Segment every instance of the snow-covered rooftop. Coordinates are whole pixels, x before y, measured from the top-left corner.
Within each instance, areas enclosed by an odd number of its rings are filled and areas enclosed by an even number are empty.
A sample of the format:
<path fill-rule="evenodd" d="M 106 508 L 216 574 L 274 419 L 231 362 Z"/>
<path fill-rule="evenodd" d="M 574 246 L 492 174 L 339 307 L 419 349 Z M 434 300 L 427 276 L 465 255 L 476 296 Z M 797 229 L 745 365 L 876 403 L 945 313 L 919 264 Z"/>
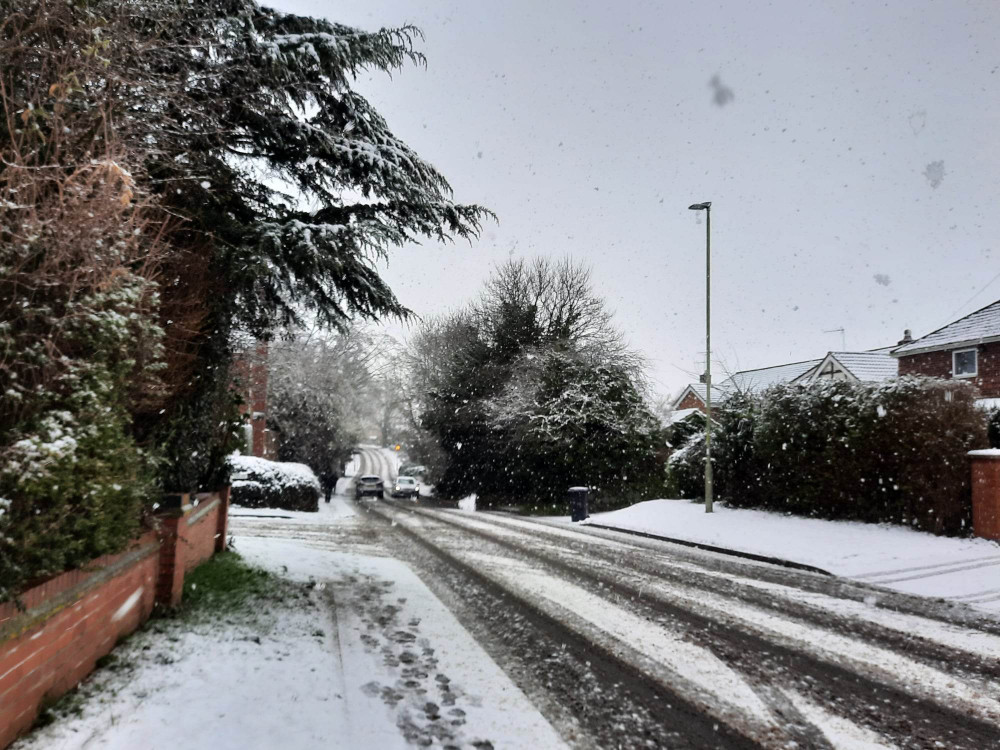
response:
<path fill-rule="evenodd" d="M 694 414 L 701 413 L 701 410 L 696 408 L 689 408 L 687 409 L 682 409 L 671 412 L 668 418 L 667 423 L 671 425 L 686 419 Z"/>
<path fill-rule="evenodd" d="M 687 385 L 674 400 L 674 405 L 680 402 L 689 389 L 693 392 L 704 402 L 706 401 L 706 386 L 704 383 L 696 382 Z M 717 386 L 713 384 L 712 391 L 712 397 L 713 403 L 721 402 L 725 397 L 725 391 L 721 389 Z"/>
<path fill-rule="evenodd" d="M 893 356 L 900 356 L 930 350 L 954 348 L 963 344 L 973 344 L 987 340 L 1000 339 L 1000 300 L 928 334 L 910 343 L 894 349 Z"/>
<path fill-rule="evenodd" d="M 888 353 L 877 351 L 875 352 L 831 352 L 831 354 L 839 363 L 859 380 L 869 382 L 879 382 L 898 377 L 898 361 Z"/>
<path fill-rule="evenodd" d="M 820 363 L 821 359 L 805 361 L 737 372 L 718 386 L 722 389 L 733 389 L 744 392 L 754 392 L 761 391 L 773 385 L 788 383 L 806 373 Z"/>

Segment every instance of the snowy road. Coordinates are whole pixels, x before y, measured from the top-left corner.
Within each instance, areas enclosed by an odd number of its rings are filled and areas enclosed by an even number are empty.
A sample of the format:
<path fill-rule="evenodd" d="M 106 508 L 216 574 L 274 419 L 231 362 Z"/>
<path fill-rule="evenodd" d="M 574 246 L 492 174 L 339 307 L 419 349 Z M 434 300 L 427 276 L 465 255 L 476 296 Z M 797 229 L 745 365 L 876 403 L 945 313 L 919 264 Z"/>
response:
<path fill-rule="evenodd" d="M 1000 625 L 968 610 L 831 577 L 761 565 L 612 533 L 570 528 L 506 516 L 433 509 L 406 503 L 366 501 L 356 504 L 350 523 L 301 523 L 295 520 L 233 519 L 237 541 L 281 537 L 308 548 L 382 556 L 416 574 L 457 621 L 568 744 L 577 747 L 971 748 L 996 747 L 1000 733 Z M 359 471 L 392 477 L 394 458 L 377 449 L 362 450 Z M 492 736 L 495 745 L 547 747 L 556 740 L 502 741 L 504 733 L 494 728 L 475 736 Z M 510 713 L 509 723 L 533 722 L 531 732 L 544 732 L 537 718 L 521 708 Z M 357 602 L 363 576 L 338 595 Z M 448 659 L 451 639 L 436 640 L 437 659 Z M 463 731 L 475 731 L 470 714 Z"/>

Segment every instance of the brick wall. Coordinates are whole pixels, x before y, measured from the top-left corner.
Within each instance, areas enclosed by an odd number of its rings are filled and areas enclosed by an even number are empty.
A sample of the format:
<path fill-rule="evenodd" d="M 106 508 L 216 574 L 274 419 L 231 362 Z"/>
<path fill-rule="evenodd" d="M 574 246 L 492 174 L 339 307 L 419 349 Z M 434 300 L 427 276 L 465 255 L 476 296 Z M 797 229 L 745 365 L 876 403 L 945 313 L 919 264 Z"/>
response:
<path fill-rule="evenodd" d="M 696 408 L 705 413 L 706 409 L 705 403 L 693 393 L 688 392 L 676 407 L 676 410 Z"/>
<path fill-rule="evenodd" d="M 967 379 L 979 388 L 981 397 L 988 398 L 1000 398 L 1000 342 L 992 342 L 975 347 L 978 351 L 977 377 Z M 899 375 L 924 375 L 943 378 L 952 378 L 952 350 L 920 353 L 899 358 Z M 973 347 L 961 347 L 961 349 L 968 349 Z"/>
<path fill-rule="evenodd" d="M 970 451 L 972 482 L 973 530 L 975 536 L 1000 541 L 1000 455 L 992 450 Z"/>
<path fill-rule="evenodd" d="M 22 600 L 27 609 L 22 612 L 11 601 L 0 605 L 0 747 L 5 747 L 32 724 L 44 700 L 56 697 L 72 688 L 94 668 L 97 659 L 110 652 L 120 638 L 132 632 L 149 617 L 154 605 L 159 546 L 154 533 L 141 537 L 130 550 L 118 555 L 100 558 L 84 570 L 71 571 L 50 580 L 24 593 Z"/>
<path fill-rule="evenodd" d="M 82 568 L 59 575 L 21 594 L 22 611 L 13 601 L 0 604 L 0 748 L 4 748 L 31 726 L 43 703 L 70 690 L 92 671 L 97 660 L 111 651 L 120 638 L 132 632 L 150 617 L 155 602 L 176 606 L 182 599 L 184 574 L 225 547 L 228 516 L 229 488 L 221 492 L 178 496 L 177 506 L 159 517 L 159 530 L 146 533 L 122 554 L 98 558 Z"/>

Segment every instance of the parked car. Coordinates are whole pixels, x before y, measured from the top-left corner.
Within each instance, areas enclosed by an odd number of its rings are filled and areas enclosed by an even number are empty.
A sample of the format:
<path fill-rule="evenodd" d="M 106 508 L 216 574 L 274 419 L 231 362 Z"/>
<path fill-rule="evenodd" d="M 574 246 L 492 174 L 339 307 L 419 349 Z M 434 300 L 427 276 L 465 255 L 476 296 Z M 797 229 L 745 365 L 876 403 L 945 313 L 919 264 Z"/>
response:
<path fill-rule="evenodd" d="M 380 499 L 384 498 L 384 486 L 381 477 L 374 475 L 364 475 L 357 479 L 355 487 L 355 498 L 359 499 L 365 496 L 374 496 Z"/>
<path fill-rule="evenodd" d="M 399 475 L 393 484 L 391 493 L 391 497 L 396 498 L 417 498 L 419 495 L 419 485 L 416 480 L 411 476 Z"/>

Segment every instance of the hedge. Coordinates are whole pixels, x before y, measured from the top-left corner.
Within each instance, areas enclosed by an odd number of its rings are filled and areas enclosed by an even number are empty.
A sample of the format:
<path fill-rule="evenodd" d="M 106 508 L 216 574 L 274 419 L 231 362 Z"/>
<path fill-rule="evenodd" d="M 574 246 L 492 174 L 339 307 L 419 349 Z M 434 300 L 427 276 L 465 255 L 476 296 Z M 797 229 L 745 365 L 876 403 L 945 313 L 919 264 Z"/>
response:
<path fill-rule="evenodd" d="M 301 463 L 276 462 L 250 456 L 233 455 L 228 459 L 233 473 L 231 496 L 232 504 L 247 508 L 276 508 L 285 510 L 319 512 L 320 485 L 311 468 Z"/>
<path fill-rule="evenodd" d="M 719 407 L 713 437 L 713 461 L 716 496 L 734 507 L 756 507 L 815 517 L 904 524 L 939 534 L 960 535 L 971 531 L 971 487 L 967 451 L 987 446 L 987 415 L 975 405 L 976 390 L 965 382 L 914 377 L 906 377 L 880 384 L 825 381 L 813 385 L 778 385 L 758 396 L 736 395 Z M 703 442 L 695 438 L 668 462 L 668 485 L 683 496 L 701 497 L 704 454 Z"/>

